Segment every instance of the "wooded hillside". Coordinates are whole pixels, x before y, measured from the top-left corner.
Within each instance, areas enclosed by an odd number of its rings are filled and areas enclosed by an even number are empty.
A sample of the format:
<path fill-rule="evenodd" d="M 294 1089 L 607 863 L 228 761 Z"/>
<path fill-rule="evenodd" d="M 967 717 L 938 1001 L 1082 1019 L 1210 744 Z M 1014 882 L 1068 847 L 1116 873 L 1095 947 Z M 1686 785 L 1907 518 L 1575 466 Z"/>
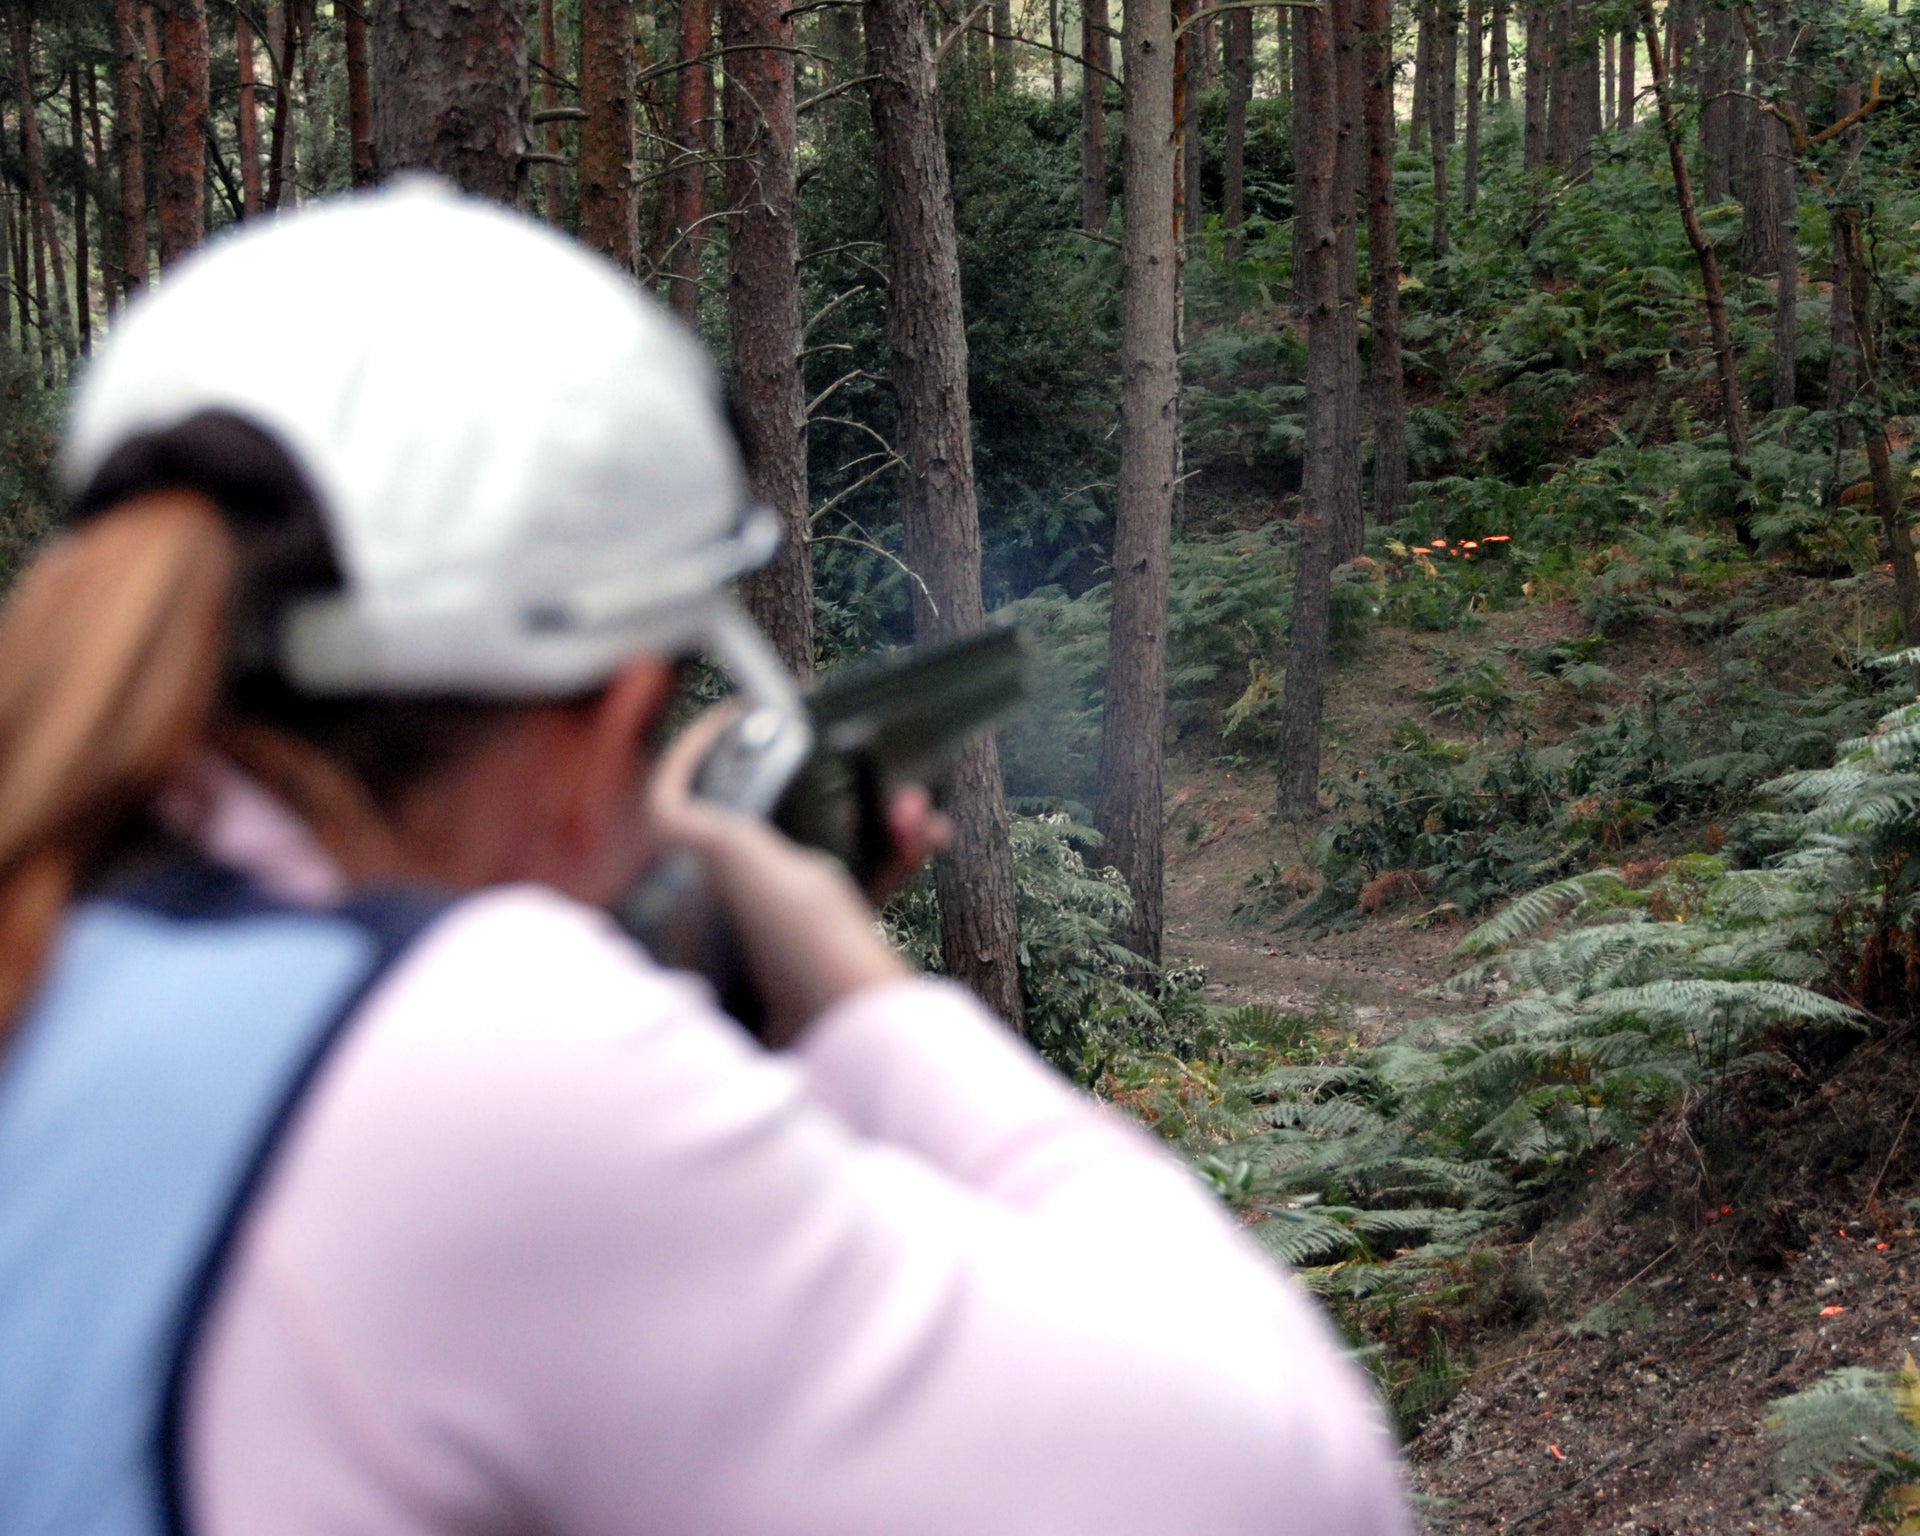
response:
<path fill-rule="evenodd" d="M 913 955 L 968 982 L 1063 1069 L 1181 1143 L 1259 1238 L 1308 1275 L 1372 1363 L 1453 1529 L 1811 1529 L 1920 1519 L 1920 1393 L 1901 1368 L 1920 1195 L 1920 705 L 1920 469 L 1920 25 L 1893 0 L 1167 0 L 830 0 L 789 9 L 765 0 L 374 0 L 6 0 L 0 128 L 0 560 L 9 569 L 59 518 L 48 469 L 67 386 L 126 303 L 225 227 L 421 166 L 571 230 L 702 330 L 728 376 L 756 486 L 790 537 L 745 595 L 791 667 L 807 675 L 891 646 L 1017 622 L 1033 644 L 1031 707 L 954 765 L 955 845 L 887 917 Z M 1592 1409 L 1591 1444 L 1534 1434 L 1571 1358 L 1594 1387 L 1636 1381 L 1666 1340 L 1701 1394 L 1709 1355 L 1744 1392 L 1717 1483 L 1697 1446 Z M 1736 1305 L 1799 1340 L 1792 1354 L 1717 1356 Z M 544 295 L 508 292 L 474 324 L 539 328 Z M 1759 1421 L 1834 1366 L 1856 1369 L 1786 1408 L 1783 1441 Z M 1694 1261 L 1721 1291 L 1652 1290 Z M 1793 1479 L 1840 1464 L 1850 1480 L 1802 1498 Z M 1865 1256 L 1825 1291 L 1841 1229 Z M 1269 958 L 1326 992 L 1259 979 Z"/>

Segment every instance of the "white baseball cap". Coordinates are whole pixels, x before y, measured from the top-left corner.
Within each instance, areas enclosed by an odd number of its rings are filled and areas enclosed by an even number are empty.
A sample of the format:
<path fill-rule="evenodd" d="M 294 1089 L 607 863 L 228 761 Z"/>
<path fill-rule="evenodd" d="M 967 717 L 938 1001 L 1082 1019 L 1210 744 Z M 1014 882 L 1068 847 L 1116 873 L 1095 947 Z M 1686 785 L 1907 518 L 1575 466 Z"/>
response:
<path fill-rule="evenodd" d="M 695 337 L 610 264 L 539 223 L 419 177 L 234 231 L 164 276 L 152 296 L 132 306 L 86 374 L 69 422 L 61 473 L 76 495 L 122 444 L 209 411 L 229 412 L 270 434 L 316 493 L 345 579 L 343 591 L 292 605 L 280 636 L 280 670 L 301 690 L 318 695 L 440 693 L 522 698 L 562 696 L 606 681 L 632 656 L 710 649 L 758 696 L 792 697 L 784 668 L 725 591 L 729 582 L 767 560 L 779 539 L 777 518 L 752 506 L 713 372 Z"/>

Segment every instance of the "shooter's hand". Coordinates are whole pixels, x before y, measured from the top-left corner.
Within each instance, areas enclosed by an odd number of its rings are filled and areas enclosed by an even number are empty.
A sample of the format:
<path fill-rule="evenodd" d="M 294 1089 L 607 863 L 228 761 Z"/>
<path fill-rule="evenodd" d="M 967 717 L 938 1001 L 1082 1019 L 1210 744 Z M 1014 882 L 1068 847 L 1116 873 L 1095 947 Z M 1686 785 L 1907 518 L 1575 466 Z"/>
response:
<path fill-rule="evenodd" d="M 721 709 L 701 718 L 672 743 L 655 768 L 648 787 L 649 822 L 662 852 L 682 848 L 698 859 L 725 916 L 733 923 L 768 1016 L 761 1037 L 771 1046 L 787 1044 L 815 1017 L 838 1000 L 866 987 L 908 978 L 912 971 L 879 934 L 871 905 L 843 868 L 830 857 L 796 845 L 762 821 L 701 799 L 691 792 L 698 766 L 732 715 Z M 945 824 L 925 799 L 895 803 L 900 809 L 889 817 L 899 848 L 932 849 Z"/>

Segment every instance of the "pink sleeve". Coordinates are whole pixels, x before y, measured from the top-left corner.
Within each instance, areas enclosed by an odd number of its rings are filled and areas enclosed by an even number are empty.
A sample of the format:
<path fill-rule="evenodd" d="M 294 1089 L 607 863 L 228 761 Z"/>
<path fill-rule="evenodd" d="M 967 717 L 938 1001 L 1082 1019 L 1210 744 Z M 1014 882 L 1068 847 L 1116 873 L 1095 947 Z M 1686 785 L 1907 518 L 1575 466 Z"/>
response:
<path fill-rule="evenodd" d="M 766 1056 L 717 1016 L 698 986 L 654 969 L 600 918 L 524 888 L 471 900 L 442 922 L 376 993 L 315 1092 L 244 1237 L 196 1370 L 190 1436 L 193 1501 L 207 1536 L 473 1532 L 1025 1536 L 1403 1532 L 1409 1528 L 1392 1450 L 1374 1406 L 1316 1310 L 1240 1240 L 1190 1175 L 1129 1126 L 1063 1086 L 955 990 L 927 983 L 880 989 L 833 1009 L 789 1059 Z"/>

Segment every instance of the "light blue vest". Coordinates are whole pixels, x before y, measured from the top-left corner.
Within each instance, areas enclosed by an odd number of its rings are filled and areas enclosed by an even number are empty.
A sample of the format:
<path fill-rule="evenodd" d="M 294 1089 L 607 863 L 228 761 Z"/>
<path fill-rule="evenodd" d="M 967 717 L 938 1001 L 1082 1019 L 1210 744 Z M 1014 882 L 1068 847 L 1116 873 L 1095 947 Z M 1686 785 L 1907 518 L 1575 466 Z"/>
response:
<path fill-rule="evenodd" d="M 123 895 L 81 903 L 67 920 L 41 992 L 0 1056 L 0 1536 L 143 1536 L 186 1531 L 178 1439 L 184 1368 L 230 1241 L 290 1116 L 360 997 L 441 904 L 406 895 L 368 899 L 334 911 L 312 912 L 273 903 L 238 878 L 204 865 L 180 864 Z"/>

